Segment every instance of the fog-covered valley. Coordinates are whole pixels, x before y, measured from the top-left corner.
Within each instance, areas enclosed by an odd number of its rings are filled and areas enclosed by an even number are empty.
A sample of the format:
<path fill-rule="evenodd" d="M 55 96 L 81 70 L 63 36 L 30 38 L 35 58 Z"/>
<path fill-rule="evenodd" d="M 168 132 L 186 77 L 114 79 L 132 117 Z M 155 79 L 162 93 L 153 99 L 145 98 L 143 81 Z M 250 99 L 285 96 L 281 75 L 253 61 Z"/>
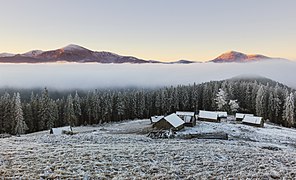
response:
<path fill-rule="evenodd" d="M 260 75 L 280 82 L 292 87 L 296 87 L 295 74 L 296 62 L 284 61 L 264 61 L 266 62 L 243 63 L 206 63 L 184 64 L 111 64 L 65 63 L 31 64 L 0 64 L 0 87 L 24 88 L 45 87 L 61 89 L 85 89 L 134 86 L 135 87 L 160 87 L 173 85 L 198 83 L 216 80 L 226 79 L 241 75 Z"/>

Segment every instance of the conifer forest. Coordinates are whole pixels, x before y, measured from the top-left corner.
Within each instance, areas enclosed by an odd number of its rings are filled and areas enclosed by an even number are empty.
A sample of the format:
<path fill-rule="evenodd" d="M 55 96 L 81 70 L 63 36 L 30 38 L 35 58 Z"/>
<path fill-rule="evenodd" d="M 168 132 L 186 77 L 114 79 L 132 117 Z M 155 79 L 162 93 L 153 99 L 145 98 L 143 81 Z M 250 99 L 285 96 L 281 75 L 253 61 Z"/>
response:
<path fill-rule="evenodd" d="M 257 78 L 245 79 L 232 79 L 221 81 L 213 81 L 200 84 L 184 85 L 150 89 L 124 88 L 126 89 L 97 89 L 89 91 L 56 91 L 50 94 L 50 89 L 45 88 L 41 90 L 28 90 L 2 89 L 0 101 L 0 133 L 19 134 L 34 132 L 67 125 L 75 126 L 86 125 L 91 125 L 131 119 L 142 119 L 149 118 L 154 115 L 164 115 L 169 114 L 178 110 L 186 111 L 211 110 L 221 110 L 226 111 L 230 114 L 237 112 L 252 113 L 262 117 L 266 120 L 287 127 L 291 127 L 295 126 L 295 90 L 274 81 L 264 78 Z"/>

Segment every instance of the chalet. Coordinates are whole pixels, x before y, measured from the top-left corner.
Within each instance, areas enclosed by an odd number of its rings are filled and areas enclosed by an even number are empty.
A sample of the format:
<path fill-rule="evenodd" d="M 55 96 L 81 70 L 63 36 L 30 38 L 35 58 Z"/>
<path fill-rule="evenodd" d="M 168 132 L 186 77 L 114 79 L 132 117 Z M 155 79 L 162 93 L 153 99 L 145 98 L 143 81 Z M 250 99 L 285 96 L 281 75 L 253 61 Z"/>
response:
<path fill-rule="evenodd" d="M 153 128 L 162 129 L 171 129 L 177 131 L 184 128 L 184 121 L 174 113 L 164 117 L 158 121 L 153 124 Z"/>
<path fill-rule="evenodd" d="M 187 126 L 192 127 L 196 125 L 196 121 L 195 112 L 189 112 L 177 111 L 176 114 L 178 116 L 184 121 L 184 126 Z"/>
<path fill-rule="evenodd" d="M 243 124 L 251 125 L 253 126 L 262 127 L 264 126 L 264 122 L 262 117 L 250 116 L 245 116 L 243 120 L 242 121 Z"/>
<path fill-rule="evenodd" d="M 252 114 L 238 113 L 237 114 L 236 112 L 235 117 L 237 121 L 242 121 L 243 120 L 245 116 L 255 116 Z"/>
<path fill-rule="evenodd" d="M 210 111 L 206 111 L 200 110 L 199 113 L 198 119 L 202 121 L 216 122 L 220 122 L 220 118 L 218 117 L 218 113 L 216 112 Z"/>
<path fill-rule="evenodd" d="M 50 130 L 50 134 L 59 135 L 64 134 L 66 132 L 72 132 L 72 127 L 70 126 L 64 126 L 66 127 L 51 128 Z"/>
<path fill-rule="evenodd" d="M 157 122 L 163 118 L 165 117 L 163 116 L 153 116 L 150 118 L 151 124 L 153 124 Z"/>

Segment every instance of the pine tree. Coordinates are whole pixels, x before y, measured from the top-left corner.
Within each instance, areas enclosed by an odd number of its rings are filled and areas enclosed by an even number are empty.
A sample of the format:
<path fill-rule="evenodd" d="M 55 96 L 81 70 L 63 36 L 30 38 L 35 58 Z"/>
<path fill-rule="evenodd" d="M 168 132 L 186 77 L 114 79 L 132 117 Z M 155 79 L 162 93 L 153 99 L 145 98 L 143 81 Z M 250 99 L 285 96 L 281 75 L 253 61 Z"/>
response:
<path fill-rule="evenodd" d="M 58 107 L 55 101 L 51 99 L 49 103 L 49 107 L 50 113 L 47 115 L 49 115 L 47 120 L 46 125 L 47 129 L 51 129 L 51 128 L 55 127 L 56 121 L 57 121 L 59 116 L 58 113 Z"/>
<path fill-rule="evenodd" d="M 81 101 L 79 96 L 77 92 L 78 91 L 76 91 L 73 101 L 73 105 L 75 114 L 77 121 L 80 121 L 81 115 Z"/>
<path fill-rule="evenodd" d="M 71 94 L 69 95 L 68 95 L 65 106 L 64 117 L 65 120 L 67 124 L 71 126 L 75 126 L 77 123 L 77 119 L 75 115 L 73 103 L 73 99 Z"/>
<path fill-rule="evenodd" d="M 24 120 L 22 107 L 21 103 L 20 94 L 18 93 L 17 92 L 14 100 L 14 114 L 15 114 L 14 118 L 15 118 L 14 120 L 15 124 L 14 129 L 14 133 L 20 135 L 20 134 L 24 134 L 28 128 Z"/>
<path fill-rule="evenodd" d="M 31 118 L 33 126 L 32 132 L 33 131 L 34 132 L 40 130 L 39 128 L 40 114 L 41 110 L 40 112 L 40 100 L 37 94 L 36 97 L 33 92 L 31 94 L 30 103 L 32 114 L 32 120 Z"/>
<path fill-rule="evenodd" d="M 40 118 L 38 122 L 38 128 L 39 130 L 43 130 L 47 129 L 47 122 L 49 119 L 51 115 L 50 106 L 50 99 L 49 97 L 47 88 L 45 88 L 42 93 L 40 101 L 40 105 L 39 114 Z"/>
<path fill-rule="evenodd" d="M 216 103 L 218 111 L 219 110 L 227 110 L 228 99 L 227 95 L 228 96 L 226 92 L 220 88 L 218 93 L 216 94 L 216 98 L 214 99 Z"/>
<path fill-rule="evenodd" d="M 238 104 L 237 100 L 230 100 L 228 104 L 229 104 L 230 111 L 233 113 L 236 113 L 237 112 L 239 108 L 239 104 Z"/>
<path fill-rule="evenodd" d="M 256 100 L 256 115 L 259 116 L 264 116 L 265 112 L 264 111 L 265 103 L 264 98 L 265 100 L 265 91 L 263 85 L 261 85 L 257 93 Z"/>
<path fill-rule="evenodd" d="M 286 97 L 284 106 L 283 117 L 284 122 L 287 127 L 291 127 L 295 125 L 294 112 L 295 112 L 294 101 L 294 95 L 292 92 L 287 96 Z"/>
<path fill-rule="evenodd" d="M 28 132 L 34 132 L 36 131 L 34 125 L 35 127 L 33 119 L 32 108 L 30 103 L 28 103 L 24 105 L 23 110 L 24 115 L 24 119 L 28 127 Z"/>
<path fill-rule="evenodd" d="M 1 98 L 1 112 L 0 116 L 1 130 L 0 128 L 1 133 L 13 133 L 12 129 L 13 113 L 13 102 L 11 97 L 9 93 L 5 92 L 3 96 Z"/>

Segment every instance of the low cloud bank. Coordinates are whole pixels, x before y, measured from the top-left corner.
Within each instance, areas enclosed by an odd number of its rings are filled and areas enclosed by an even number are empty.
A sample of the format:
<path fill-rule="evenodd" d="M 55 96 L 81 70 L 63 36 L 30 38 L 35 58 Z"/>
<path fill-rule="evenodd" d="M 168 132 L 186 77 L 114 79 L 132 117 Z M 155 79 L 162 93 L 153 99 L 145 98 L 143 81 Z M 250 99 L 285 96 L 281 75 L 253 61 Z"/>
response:
<path fill-rule="evenodd" d="M 120 87 L 126 87 L 130 86 L 139 87 L 158 87 L 183 84 L 185 85 L 189 84 L 198 83 L 214 80 L 219 80 L 231 78 L 235 76 L 246 74 L 251 75 L 260 75 L 280 82 L 292 87 L 296 88 L 296 62 L 280 61 L 274 61 L 270 62 L 238 63 L 227 63 L 221 64 L 215 63 L 177 64 L 66 64 L 0 64 L 0 87 L 30 88 L 39 87 L 47 87 L 61 89 L 84 89 L 97 88 Z"/>

